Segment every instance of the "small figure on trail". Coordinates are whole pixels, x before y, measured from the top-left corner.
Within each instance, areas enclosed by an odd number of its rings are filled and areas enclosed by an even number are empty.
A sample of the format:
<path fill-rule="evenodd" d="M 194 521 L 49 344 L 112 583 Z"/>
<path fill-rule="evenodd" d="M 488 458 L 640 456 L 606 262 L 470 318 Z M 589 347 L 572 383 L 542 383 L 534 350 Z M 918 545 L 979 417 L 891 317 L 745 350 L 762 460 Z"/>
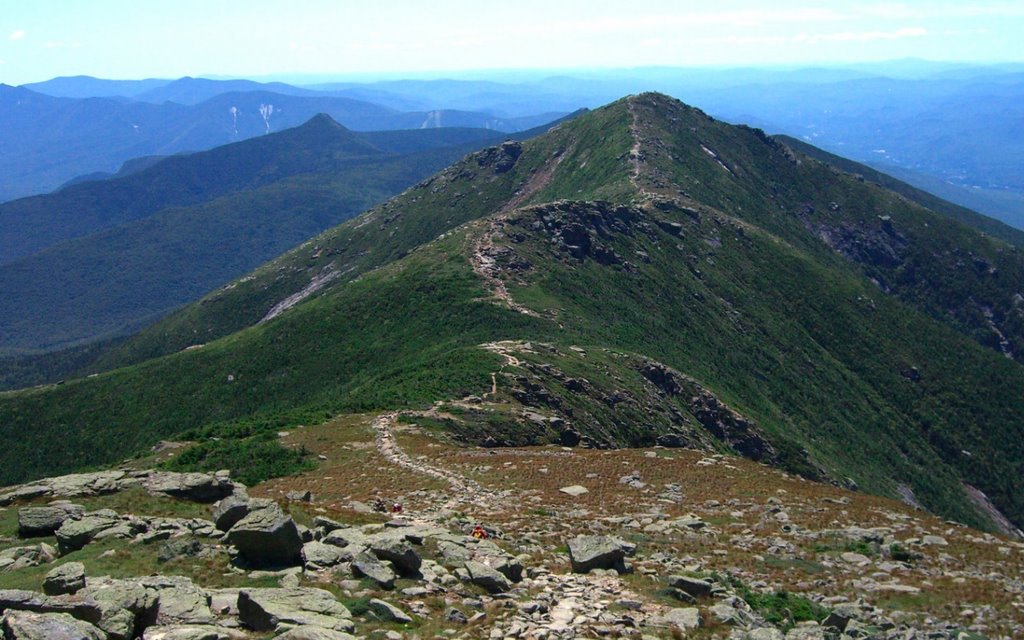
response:
<path fill-rule="evenodd" d="M 396 514 L 401 513 L 403 509 L 401 504 L 396 502 L 391 507 L 391 513 Z"/>
<path fill-rule="evenodd" d="M 471 537 L 478 539 L 487 539 L 489 536 L 485 529 L 478 523 L 473 529 L 471 533 Z"/>

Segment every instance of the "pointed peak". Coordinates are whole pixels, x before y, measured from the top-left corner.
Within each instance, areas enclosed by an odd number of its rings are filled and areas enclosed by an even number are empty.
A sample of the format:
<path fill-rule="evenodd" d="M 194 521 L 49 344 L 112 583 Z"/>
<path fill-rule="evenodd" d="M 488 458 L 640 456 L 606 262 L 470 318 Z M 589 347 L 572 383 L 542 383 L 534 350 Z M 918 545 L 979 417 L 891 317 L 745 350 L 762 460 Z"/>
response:
<path fill-rule="evenodd" d="M 321 112 L 312 117 L 302 125 L 299 126 L 302 128 L 308 128 L 312 129 L 317 128 L 325 128 L 333 130 L 351 131 L 339 123 L 326 113 Z"/>

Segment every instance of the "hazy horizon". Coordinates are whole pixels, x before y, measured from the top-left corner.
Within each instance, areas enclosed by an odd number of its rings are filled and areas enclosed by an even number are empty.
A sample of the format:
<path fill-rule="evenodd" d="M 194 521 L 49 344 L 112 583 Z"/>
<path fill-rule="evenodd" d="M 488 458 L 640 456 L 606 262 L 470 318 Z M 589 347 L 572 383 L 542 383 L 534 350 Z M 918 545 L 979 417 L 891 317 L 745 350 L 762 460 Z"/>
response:
<path fill-rule="evenodd" d="M 69 3 L 43 0 L 30 3 L 8 3 L 0 19 L 0 82 L 17 85 L 76 75 L 113 79 L 199 77 L 278 78 L 388 78 L 540 71 L 544 70 L 580 73 L 654 67 L 689 68 L 778 68 L 851 66 L 912 59 L 948 64 L 1010 64 L 1024 62 L 1024 53 L 1016 42 L 1024 29 L 1024 5 L 1003 1 L 978 4 L 918 2 L 888 3 L 780 2 L 767 9 L 752 0 L 724 2 L 709 10 L 704 3 L 643 0 L 634 3 L 525 1 L 512 7 L 455 0 L 428 5 L 402 0 L 379 6 L 312 0 L 299 1 L 284 8 L 265 2 L 231 0 L 214 5 L 196 0 L 183 0 L 167 6 L 139 5 L 122 0 Z"/>

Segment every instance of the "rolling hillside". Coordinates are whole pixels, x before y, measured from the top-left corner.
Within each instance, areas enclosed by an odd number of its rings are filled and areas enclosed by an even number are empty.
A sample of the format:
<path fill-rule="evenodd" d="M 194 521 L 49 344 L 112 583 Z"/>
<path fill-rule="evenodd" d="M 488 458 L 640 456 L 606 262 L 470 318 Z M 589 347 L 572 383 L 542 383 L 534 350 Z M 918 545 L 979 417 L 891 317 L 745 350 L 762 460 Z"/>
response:
<path fill-rule="evenodd" d="M 87 465 L 114 462 L 163 438 L 186 435 L 210 451 L 237 451 L 290 425 L 317 423 L 342 413 L 425 407 L 439 401 L 452 409 L 438 426 L 468 442 L 488 445 L 557 442 L 600 447 L 661 444 L 737 453 L 807 477 L 902 499 L 977 526 L 997 529 L 996 508 L 1018 527 L 1024 522 L 1021 479 L 1024 369 L 1016 362 L 1024 329 L 1021 256 L 1015 247 L 784 145 L 754 129 L 728 125 L 660 94 L 642 94 L 613 103 L 521 144 L 510 142 L 478 152 L 357 218 L 329 230 L 113 348 L 95 365 L 99 375 L 0 396 L 0 435 L 11 444 L 0 459 L 0 481 L 10 482 Z M 491 408 L 473 409 L 483 396 Z"/>

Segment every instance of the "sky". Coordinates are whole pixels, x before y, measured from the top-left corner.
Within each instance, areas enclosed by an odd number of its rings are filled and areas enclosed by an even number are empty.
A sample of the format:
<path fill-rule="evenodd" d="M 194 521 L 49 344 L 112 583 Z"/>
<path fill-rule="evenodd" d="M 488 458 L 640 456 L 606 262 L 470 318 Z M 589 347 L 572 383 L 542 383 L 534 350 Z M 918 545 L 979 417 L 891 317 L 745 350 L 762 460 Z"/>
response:
<path fill-rule="evenodd" d="M 481 0 L 372 0 L 0 0 L 0 82 L 15 85 L 72 74 L 119 79 L 213 75 L 263 78 L 301 74 L 323 77 L 498 69 L 552 69 L 680 66 L 823 65 L 913 58 L 954 62 L 1024 62 L 1024 0 L 845 2 L 709 0 L 510 0 L 500 3 Z"/>

